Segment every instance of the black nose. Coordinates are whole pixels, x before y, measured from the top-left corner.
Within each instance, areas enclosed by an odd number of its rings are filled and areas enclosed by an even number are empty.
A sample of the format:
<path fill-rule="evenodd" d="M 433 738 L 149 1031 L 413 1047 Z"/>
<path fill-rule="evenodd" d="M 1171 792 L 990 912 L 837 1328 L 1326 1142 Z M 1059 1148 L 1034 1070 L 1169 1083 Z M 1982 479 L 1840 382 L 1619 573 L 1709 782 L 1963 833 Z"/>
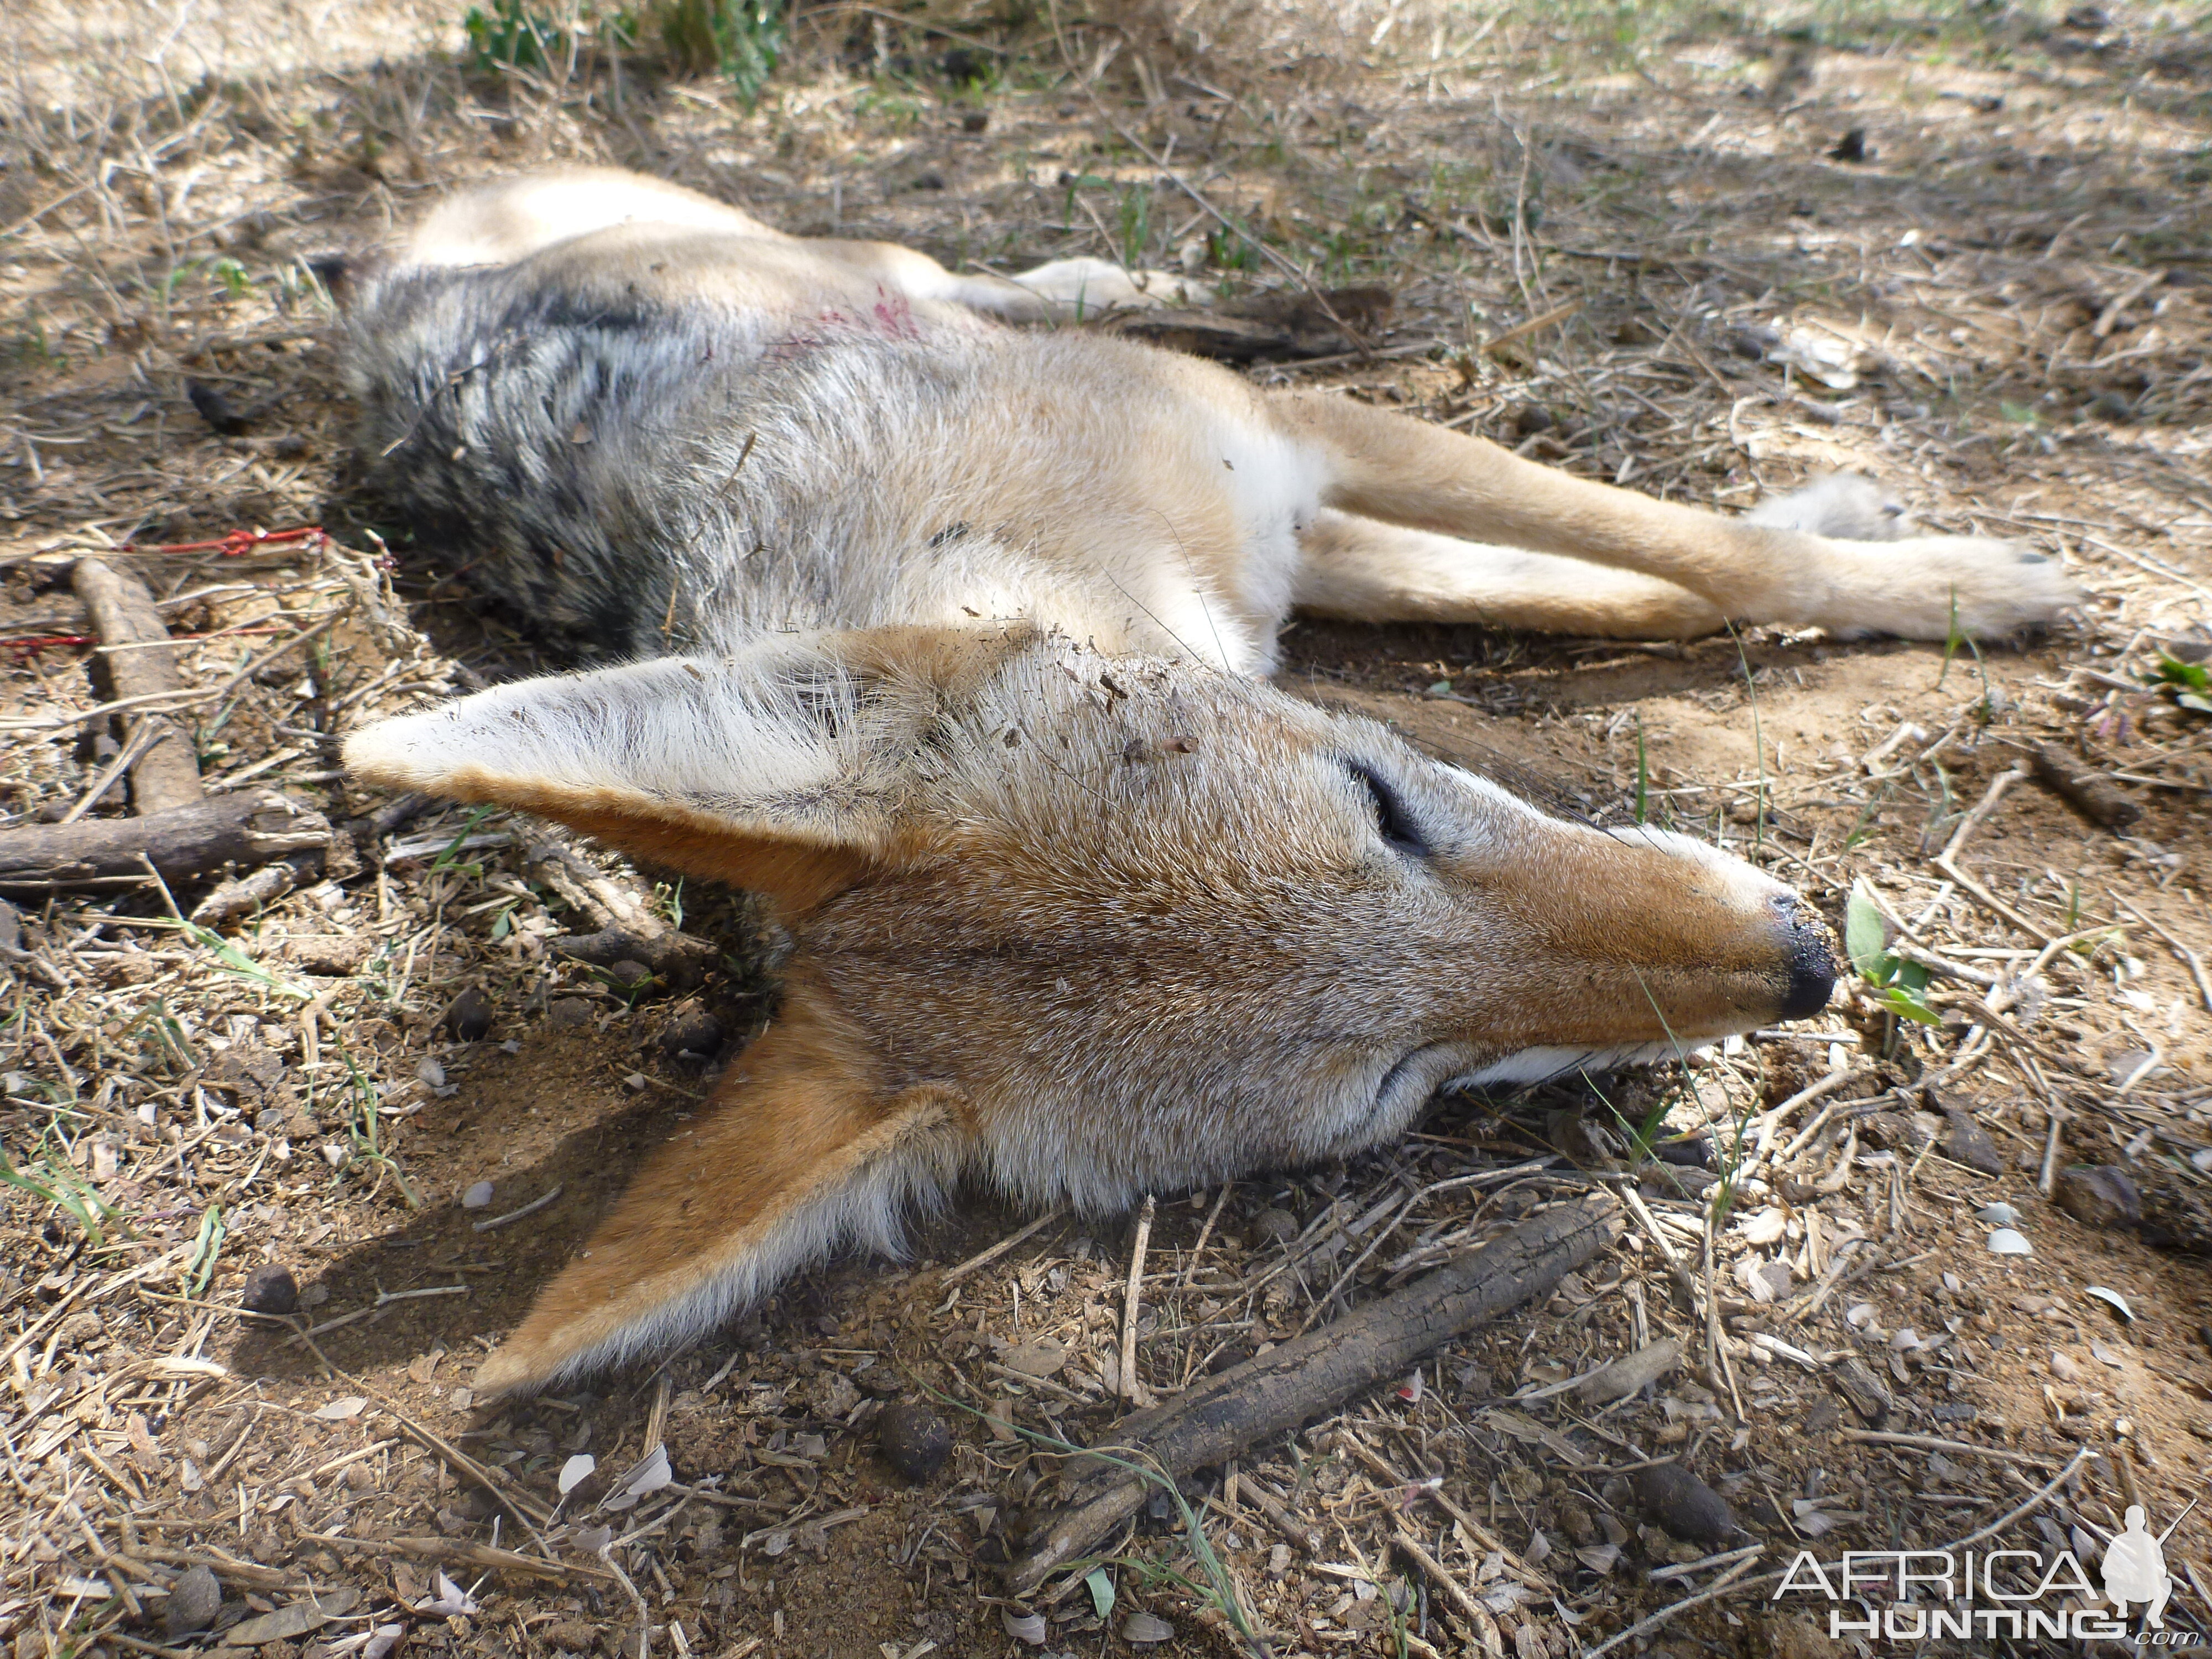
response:
<path fill-rule="evenodd" d="M 1789 983 L 1779 1016 L 1785 1020 L 1804 1018 L 1819 1012 L 1826 1006 L 1838 971 L 1830 945 L 1827 930 L 1816 913 L 1795 895 L 1786 895 L 1775 901 L 1790 935 Z"/>

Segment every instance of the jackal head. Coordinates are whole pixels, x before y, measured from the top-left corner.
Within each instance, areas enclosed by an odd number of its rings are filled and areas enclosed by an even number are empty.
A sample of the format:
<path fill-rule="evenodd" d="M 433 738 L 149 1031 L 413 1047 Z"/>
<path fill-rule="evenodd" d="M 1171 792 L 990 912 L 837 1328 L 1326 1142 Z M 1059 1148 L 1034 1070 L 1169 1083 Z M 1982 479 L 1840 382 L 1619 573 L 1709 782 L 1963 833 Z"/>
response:
<path fill-rule="evenodd" d="M 795 941 L 776 1023 L 728 1072 L 712 1112 L 660 1153 L 479 1379 L 486 1391 L 534 1387 L 701 1329 L 844 1239 L 896 1249 L 902 1211 L 972 1176 L 1032 1204 L 1066 1197 L 1088 1208 L 1349 1152 L 1398 1134 L 1439 1088 L 1653 1058 L 1823 1006 L 1835 973 L 1824 926 L 1793 893 L 1742 862 L 1683 836 L 1562 821 L 1471 774 L 1423 758 L 1376 723 L 1322 712 L 1264 684 L 1164 659 L 1113 657 L 1019 626 L 784 636 L 726 659 L 672 659 L 513 684 L 356 733 L 345 759 L 367 781 L 541 813 L 646 860 L 771 895 Z"/>

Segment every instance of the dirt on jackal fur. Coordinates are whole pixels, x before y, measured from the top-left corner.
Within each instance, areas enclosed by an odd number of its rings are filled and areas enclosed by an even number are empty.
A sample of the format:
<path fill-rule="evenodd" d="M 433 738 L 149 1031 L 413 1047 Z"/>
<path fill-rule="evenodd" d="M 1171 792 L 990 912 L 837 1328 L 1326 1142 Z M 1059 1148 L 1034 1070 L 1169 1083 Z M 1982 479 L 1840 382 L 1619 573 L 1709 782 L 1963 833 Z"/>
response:
<path fill-rule="evenodd" d="M 1996 1543 L 2094 1558 L 2131 1502 L 2161 1531 L 2206 1489 L 2212 1419 L 2204 1196 L 2212 1148 L 2203 855 L 2212 491 L 2205 465 L 2212 36 L 2151 6 L 1613 11 L 1268 6 L 1029 15 L 1018 8 L 809 7 L 757 107 L 546 8 L 554 48 L 534 70 L 471 68 L 452 9 L 268 3 L 168 13 L 33 4 L 8 20 L 15 101 L 0 136 L 0 807 L 9 826 L 65 813 L 114 759 L 69 573 L 78 556 L 319 523 L 336 540 L 125 556 L 165 604 L 207 787 L 280 786 L 349 829 L 292 890 L 206 934 L 184 931 L 151 888 L 13 895 L 0 919 L 0 1131 L 13 1176 L 0 1216 L 0 1623 L 15 1653 L 540 1656 L 1209 1651 L 1571 1654 L 1740 1576 L 1629 1644 L 1669 1653 L 1830 1652 L 1826 1602 L 1772 1593 L 1794 1554 Z M 353 494 L 316 256 L 359 246 L 459 182 L 561 159 L 618 162 L 714 191 L 792 230 L 882 236 L 1000 270 L 1073 253 L 1193 270 L 1263 315 L 1316 286 L 1389 291 L 1370 351 L 1253 364 L 1256 379 L 1346 387 L 1595 477 L 1729 508 L 1841 466 L 1879 477 L 1930 527 L 2015 535 L 2064 560 L 2098 597 L 2081 622 L 2025 647 L 1847 642 L 1767 631 L 1656 648 L 1449 628 L 1295 625 L 1282 678 L 1577 811 L 1711 835 L 1808 891 L 1840 927 L 1856 881 L 1929 973 L 1922 1025 L 1856 982 L 1821 1018 L 1732 1044 L 1700 1067 L 1437 1103 L 1407 1143 L 1346 1165 L 1159 1200 L 1133 1309 L 1127 1219 L 1060 1217 L 963 1274 L 1029 1220 L 978 1203 L 921 1228 L 913 1261 L 841 1261 L 690 1350 L 532 1403 L 477 1409 L 469 1375 L 773 1006 L 773 956 L 736 902 L 574 855 L 525 823 L 349 794 L 333 754 L 351 724 L 540 665 L 534 645 Z M 996 1575 L 1024 1506 L 1050 1500 L 1054 1439 L 1097 1440 L 1118 1417 L 1124 1323 L 1156 1397 L 1357 1306 L 1624 1161 L 1627 1129 L 1660 1114 L 1709 1164 L 1643 1168 L 1644 1215 L 1590 1267 L 1373 1394 L 1186 1482 L 1217 1572 L 1163 1501 L 1103 1546 L 1103 1572 L 1010 1603 Z M 637 908 L 731 949 L 696 985 L 572 960 L 555 945 Z M 1638 1495 L 1632 1466 L 1674 1455 L 1729 1504 L 1732 1531 L 1676 1538 Z M 1666 1336 L 1685 1358 L 1628 1401 L 1599 1408 L 1553 1386 Z M 923 1401 L 953 1442 L 941 1471 L 909 1480 L 882 1455 L 884 1410 Z M 2176 1630 L 2212 1625 L 2203 1510 L 2167 1540 Z M 2045 744 L 2136 809 L 2095 823 L 2030 774 Z M 200 1565 L 221 1586 L 210 1629 L 181 1614 Z M 1538 1163 L 1540 1172 L 1425 1196 L 1432 1182 Z M 2033 1254 L 1992 1253 L 1997 1202 Z"/>

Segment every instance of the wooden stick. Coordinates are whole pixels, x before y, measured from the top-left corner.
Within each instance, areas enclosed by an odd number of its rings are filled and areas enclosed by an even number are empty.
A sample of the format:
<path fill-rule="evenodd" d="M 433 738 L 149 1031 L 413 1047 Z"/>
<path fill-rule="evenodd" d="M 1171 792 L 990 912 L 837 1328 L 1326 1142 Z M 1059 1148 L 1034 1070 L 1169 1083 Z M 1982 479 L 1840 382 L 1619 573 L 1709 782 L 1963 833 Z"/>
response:
<path fill-rule="evenodd" d="M 576 1575 L 612 1583 L 614 1576 L 602 1568 L 575 1562 L 538 1558 L 471 1540 L 428 1537 L 380 1540 L 367 1547 L 395 1551 L 443 1565 L 464 1565 L 539 1577 L 565 1577 Z M 358 1540 L 343 1540 L 361 1547 Z"/>
<path fill-rule="evenodd" d="M 2097 1453 L 2095 1447 L 2085 1446 L 2076 1451 L 2074 1456 L 2050 1482 L 2008 1514 L 1948 1546 L 1950 1551 L 1956 1552 L 1970 1547 L 1996 1534 L 2014 1522 L 2032 1513 L 2050 1498 L 2075 1472 L 2087 1461 Z"/>
<path fill-rule="evenodd" d="M 1723 1594 L 1758 1561 L 1757 1553 L 1746 1556 L 1705 1590 L 1681 1600 L 1620 1632 L 1597 1646 L 1586 1650 L 1584 1659 L 1594 1659 L 1615 1647 L 1668 1623 L 1687 1610 L 1711 1601 Z"/>
<path fill-rule="evenodd" d="M 2020 1464 L 2046 1471 L 2051 1467 L 2048 1460 L 2018 1453 L 1942 1437 L 1900 1432 L 1869 1431 L 1844 1428 L 1841 1432 L 1844 1439 L 1862 1443 L 1898 1445 L 1917 1449 L 1961 1454 Z"/>
<path fill-rule="evenodd" d="M 1944 851 L 1932 860 L 1934 866 L 1981 902 L 1984 907 L 2039 941 L 2050 943 L 2051 934 L 1999 899 L 1955 861 L 1965 845 L 2009 787 L 2030 775 L 2026 769 L 2017 769 L 1996 775 L 1982 800 L 1965 817 Z"/>
<path fill-rule="evenodd" d="M 171 882 L 191 881 L 215 874 L 228 864 L 252 866 L 329 846 L 331 828 L 320 811 L 275 791 L 250 790 L 194 802 L 133 819 L 84 820 L 64 825 L 33 825 L 0 831 L 0 889 L 46 890 L 61 887 L 143 885 L 148 861 Z"/>
<path fill-rule="evenodd" d="M 149 589 L 134 575 L 118 572 L 95 558 L 78 560 L 72 574 L 72 588 L 84 602 L 105 648 L 100 657 L 112 696 L 128 699 L 184 691 L 174 647 Z M 126 741 L 137 740 L 139 732 L 149 732 L 130 769 L 132 811 L 148 816 L 199 801 L 203 793 L 193 744 L 182 726 L 165 714 L 146 712 L 126 719 Z"/>
<path fill-rule="evenodd" d="M 1430 1553 L 1400 1519 L 1394 1518 L 1395 1540 L 1400 1549 L 1424 1572 L 1477 1632 L 1486 1632 L 1486 1626 L 1495 1629 L 1486 1611 Z"/>
<path fill-rule="evenodd" d="M 1532 1589 L 1547 1595 L 1558 1589 L 1549 1578 L 1505 1545 L 1439 1486 L 1421 1490 L 1419 1496 L 1436 1504 L 1462 1525 L 1483 1548 L 1498 1553 L 1508 1571 Z M 1350 1452 L 1387 1486 L 1401 1485 L 1405 1478 L 1346 1428 L 1334 1435 L 1333 1444 Z"/>
<path fill-rule="evenodd" d="M 1028 1224 L 1017 1232 L 946 1271 L 938 1280 L 939 1289 L 951 1285 L 990 1264 L 1021 1244 L 1044 1228 L 1062 1218 L 1067 1212 L 1067 1206 L 1062 1205 Z"/>
<path fill-rule="evenodd" d="M 1177 1280 L 1177 1290 L 1188 1288 L 1220 1214 L 1237 1183 L 1232 1181 L 1224 1182 L 1202 1224 L 1201 1231 Z"/>
<path fill-rule="evenodd" d="M 2034 778 L 2099 826 L 2112 831 L 2124 831 L 2142 818 L 2142 807 L 2120 792 L 2109 776 L 2086 767 L 2056 744 L 2039 744 L 2030 753 Z"/>
<path fill-rule="evenodd" d="M 1136 1227 L 1125 1289 L 1125 1306 L 1120 1357 L 1119 1392 L 1124 1399 L 1138 1403 L 1143 1392 L 1136 1378 L 1137 1324 L 1139 1308 L 1141 1279 L 1156 1208 L 1156 1198 L 1147 1194 L 1141 1208 Z"/>
<path fill-rule="evenodd" d="M 1511 1230 L 1474 1253 L 1340 1320 L 1197 1384 L 1170 1403 L 1128 1416 L 1094 1449 L 1120 1459 L 1085 1458 L 1075 1464 L 1066 1499 L 1030 1527 L 1030 1547 L 1006 1571 L 1015 1595 L 1027 1594 L 1049 1574 L 1072 1562 L 1143 1503 L 1152 1482 L 1124 1465 L 1133 1461 L 1152 1463 L 1171 1479 L 1235 1455 L 1258 1439 L 1289 1430 L 1368 1389 L 1486 1320 L 1548 1291 L 1612 1241 L 1619 1231 L 1618 1208 L 1609 1195 L 1598 1194 L 1557 1206 Z"/>

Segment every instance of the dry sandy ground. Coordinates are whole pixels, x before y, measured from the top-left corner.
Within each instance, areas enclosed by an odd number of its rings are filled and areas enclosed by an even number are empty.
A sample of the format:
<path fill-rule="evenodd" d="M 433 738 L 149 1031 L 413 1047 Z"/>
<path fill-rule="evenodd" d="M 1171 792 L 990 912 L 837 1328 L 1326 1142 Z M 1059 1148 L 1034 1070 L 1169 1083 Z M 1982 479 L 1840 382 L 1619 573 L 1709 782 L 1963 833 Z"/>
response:
<path fill-rule="evenodd" d="M 1260 8 L 1194 33 L 945 10 L 933 35 L 862 5 L 819 9 L 761 106 L 585 44 L 537 77 L 463 74 L 450 15 L 333 5 L 28 9 L 9 21 L 17 102 L 0 135 L 0 805 L 12 823 L 67 807 L 107 764 L 69 570 L 80 554 L 319 523 L 336 542 L 129 556 L 167 602 L 209 785 L 280 784 L 358 832 L 288 896 L 210 934 L 179 931 L 156 892 L 15 893 L 21 929 L 0 968 L 5 1149 L 21 1180 L 0 1208 L 0 1616 L 17 1653 L 573 1653 L 802 1655 L 1119 1651 L 1164 1621 L 1170 1652 L 1242 1650 L 1231 1607 L 1272 1653 L 1578 1652 L 1736 1572 L 1723 1593 L 1632 1641 L 1671 1652 L 1829 1652 L 1825 1605 L 1771 1596 L 1794 1553 L 1937 1547 L 1975 1534 L 2090 1561 L 2135 1500 L 2161 1529 L 2206 1490 L 2212 1395 L 2200 1215 L 2212 1140 L 2203 830 L 2212 719 L 2160 684 L 2200 659 L 2211 569 L 2211 38 L 2148 6 L 1960 11 L 1360 13 L 1341 29 Z M 1219 1571 L 1158 1515 L 1105 1546 L 1110 1613 L 1079 1578 L 1014 1606 L 994 1576 L 1021 1509 L 1054 1491 L 1043 1435 L 1090 1442 L 1111 1427 L 1133 1236 L 1125 1218 L 1062 1218 L 948 1283 L 1026 1219 L 978 1207 L 925 1230 L 913 1262 L 849 1261 L 793 1283 L 739 1328 L 578 1393 L 487 1413 L 468 1398 L 471 1370 L 773 1001 L 752 952 L 681 988 L 567 960 L 549 942 L 658 896 L 614 866 L 563 865 L 529 825 L 455 812 L 379 825 L 331 757 L 349 725 L 536 660 L 512 619 L 486 614 L 353 495 L 313 255 L 363 245 L 458 179 L 579 155 L 640 166 L 724 194 L 795 230 L 842 227 L 1001 269 L 1073 252 L 1191 267 L 1236 297 L 1370 283 L 1395 301 L 1366 355 L 1255 365 L 1260 378 L 1346 386 L 1636 488 L 1732 507 L 1838 466 L 1881 477 L 1930 526 L 2017 535 L 2066 562 L 2098 597 L 2081 621 L 2028 646 L 1855 644 L 1768 632 L 1655 649 L 1440 628 L 1296 628 L 1285 678 L 1602 817 L 1645 811 L 1766 862 L 1841 920 L 1858 880 L 1929 963 L 1933 1025 L 1900 1022 L 1858 985 L 1826 1016 L 1675 1073 L 1439 1103 L 1405 1146 L 1346 1166 L 1160 1200 L 1133 1314 L 1142 1382 L 1165 1397 L 1620 1168 L 1623 1120 L 1705 1132 L 1737 1194 L 1719 1213 L 1705 1172 L 1644 1176 L 1645 1221 L 1547 1299 L 1437 1353 L 1414 1376 L 1188 1482 Z M 1668 1534 L 1630 1476 L 1671 1455 L 1726 1498 L 1735 1531 L 1705 1542 Z M 2042 744 L 2108 778 L 2140 815 L 2115 831 L 2027 777 L 1967 815 Z M 882 1409 L 933 1399 L 957 1443 L 941 1474 L 910 1483 L 878 1455 Z M 1666 1336 L 1684 1363 L 1630 1400 L 1597 1409 L 1549 1386 Z M 2177 1627 L 2212 1625 L 2203 1510 L 2169 1540 Z M 221 1634 L 169 1637 L 164 1613 L 193 1563 L 222 1583 Z M 2099 1209 L 2075 1166 L 2124 1167 L 2149 1212 L 2141 1231 Z M 289 1325 L 241 1316 L 248 1275 L 278 1264 L 302 1292 Z M 748 939 L 734 902 L 689 892 L 686 932 Z M 673 1482 L 621 1509 L 605 1493 L 659 1445 Z M 244 427 L 217 436 L 182 395 L 186 377 L 222 393 Z M 2002 1200 L 2034 1254 L 1994 1255 L 1982 1209 Z M 1540 1162 L 1538 1173 L 1427 1195 L 1431 1182 Z M 489 1029 L 462 1042 L 447 1012 L 474 988 Z M 253 1623 L 323 1595 L 331 1622 Z M 560 1471 L 588 1453 L 598 1472 L 556 1504 Z M 1774 1115 L 1834 1067 L 1846 1084 Z"/>

